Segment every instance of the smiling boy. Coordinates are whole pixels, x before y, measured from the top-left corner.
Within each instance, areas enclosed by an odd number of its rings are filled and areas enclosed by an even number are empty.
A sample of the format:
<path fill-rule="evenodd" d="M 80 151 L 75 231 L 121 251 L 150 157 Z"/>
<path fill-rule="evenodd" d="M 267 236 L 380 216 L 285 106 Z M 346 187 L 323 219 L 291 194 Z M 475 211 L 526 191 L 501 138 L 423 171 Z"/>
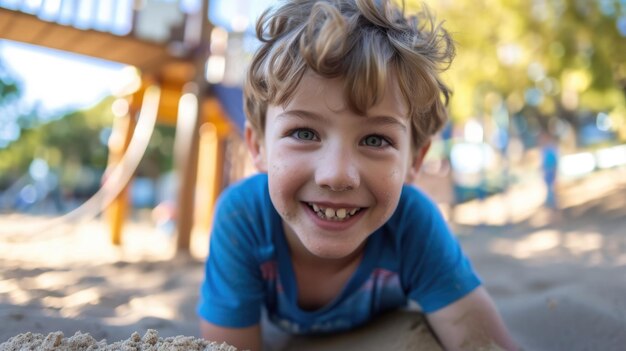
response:
<path fill-rule="evenodd" d="M 434 204 L 410 183 L 415 176 L 430 145 L 430 138 L 447 119 L 445 108 L 449 92 L 438 73 L 450 63 L 454 51 L 448 34 L 425 12 L 419 20 L 405 17 L 400 9 L 386 0 L 291 0 L 260 17 L 256 30 L 262 44 L 251 62 L 244 93 L 248 121 L 244 136 L 259 174 L 235 184 L 222 194 L 216 212 L 199 307 L 203 337 L 211 340 L 225 341 L 240 348 L 261 349 L 261 316 L 263 308 L 271 321 L 294 335 L 345 331 L 365 323 L 386 311 L 405 307 L 410 300 L 417 302 L 442 345 L 447 350 L 475 349 L 495 344 L 510 351 L 516 348 L 485 289 Z"/>

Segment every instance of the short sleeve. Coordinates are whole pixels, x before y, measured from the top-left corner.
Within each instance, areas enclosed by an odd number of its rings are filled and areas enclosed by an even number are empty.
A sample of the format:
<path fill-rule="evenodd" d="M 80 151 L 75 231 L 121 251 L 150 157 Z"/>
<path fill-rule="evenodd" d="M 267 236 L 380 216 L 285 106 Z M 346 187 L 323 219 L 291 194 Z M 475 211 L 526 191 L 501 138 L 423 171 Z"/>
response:
<path fill-rule="evenodd" d="M 407 295 L 421 306 L 424 313 L 430 313 L 442 308 L 456 301 L 472 291 L 481 284 L 480 280 L 445 221 L 438 208 L 433 202 L 415 188 L 410 188 L 401 210 L 402 222 L 401 228 L 404 232 L 401 247 L 403 251 L 403 279 L 407 288 Z"/>
<path fill-rule="evenodd" d="M 211 234 L 209 255 L 206 261 L 205 270 L 205 275 L 200 292 L 200 299 L 197 310 L 200 317 L 211 323 L 225 327 L 245 327 L 253 325 L 259 322 L 263 297 L 263 285 L 256 253 L 255 229 L 261 227 L 260 223 L 255 223 L 256 219 L 254 208 L 248 196 L 247 200 L 242 189 L 229 189 L 223 195 L 218 202 L 215 213 L 213 230 Z"/>

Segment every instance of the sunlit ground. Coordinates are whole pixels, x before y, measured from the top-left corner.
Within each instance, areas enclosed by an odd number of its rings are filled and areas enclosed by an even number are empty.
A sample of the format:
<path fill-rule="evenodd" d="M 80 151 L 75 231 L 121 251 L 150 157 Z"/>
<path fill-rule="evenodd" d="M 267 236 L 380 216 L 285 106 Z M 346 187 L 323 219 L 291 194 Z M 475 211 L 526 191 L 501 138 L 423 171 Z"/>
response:
<path fill-rule="evenodd" d="M 544 208 L 542 203 L 546 193 L 540 183 L 530 184 L 514 190 L 509 195 L 497 195 L 486 200 L 461 205 L 455 211 L 455 217 L 460 229 L 459 234 L 463 236 L 488 236 L 487 247 L 493 254 L 509 256 L 522 260 L 530 260 L 579 261 L 591 266 L 605 264 L 620 266 L 626 265 L 626 238 L 624 229 L 626 225 L 626 169 L 622 168 L 598 173 L 583 179 L 564 182 L 559 187 L 559 210 L 555 211 Z"/>
<path fill-rule="evenodd" d="M 553 211 L 544 208 L 545 189 L 539 179 L 523 183 L 511 189 L 508 193 L 495 195 L 482 200 L 473 200 L 452 208 L 444 203 L 441 208 L 462 240 L 468 237 L 488 237 L 488 249 L 494 253 L 524 259 L 567 253 L 573 257 L 595 257 L 590 263 L 600 260 L 592 254 L 601 252 L 611 256 L 615 264 L 626 264 L 626 252 L 624 244 L 616 241 L 626 240 L 626 236 L 615 234 L 624 232 L 621 226 L 626 220 L 626 167 L 600 172 L 580 180 L 570 180 L 562 182 L 559 188 L 559 210 Z M 175 238 L 156 228 L 146 210 L 135 215 L 126 223 L 122 247 L 115 247 L 110 244 L 108 226 L 101 217 L 83 222 L 67 223 L 51 229 L 39 226 L 42 233 L 37 232 L 23 233 L 22 229 L 26 227 L 38 228 L 38 224 L 45 225 L 50 218 L 23 214 L 5 214 L 0 216 L 0 256 L 4 261 L 27 262 L 37 265 L 55 267 L 87 261 L 91 264 L 100 264 L 122 261 L 135 262 L 149 260 L 164 260 L 172 258 L 175 253 Z M 206 253 L 205 247 L 208 238 L 203 235 L 196 235 L 192 252 L 201 261 Z"/>
<path fill-rule="evenodd" d="M 174 252 L 173 238 L 158 231 L 148 218 L 137 220 L 130 220 L 126 223 L 123 238 L 124 242 L 122 246 L 117 247 L 110 244 L 108 226 L 104 221 L 98 218 L 84 223 L 62 225 L 56 230 L 47 231 L 40 234 L 25 235 L 21 233 L 17 235 L 3 234 L 0 256 L 6 260 L 26 261 L 42 265 L 57 266 L 88 261 L 93 264 L 99 264 L 115 262 L 120 260 L 134 262 L 145 260 L 160 260 L 170 258 Z M 38 222 L 46 223 L 47 218 L 42 218 L 17 214 L 0 216 L 0 223 L 3 233 L 9 233 L 13 227 L 17 229 L 27 221 L 31 225 Z"/>
<path fill-rule="evenodd" d="M 129 337 L 129 330 L 159 329 L 160 336 L 197 335 L 197 318 L 194 311 L 202 274 L 202 263 L 197 260 L 174 260 L 174 241 L 172 237 L 155 229 L 148 216 L 141 216 L 146 219 L 130 221 L 126 227 L 123 247 L 114 247 L 109 242 L 107 226 L 99 219 L 76 225 L 69 225 L 38 235 L 34 234 L 27 237 L 6 235 L 0 239 L 0 320 L 5 321 L 0 329 L 0 342 L 25 331 L 44 333 L 61 329 L 66 335 L 73 335 L 76 330 L 88 332 L 96 339 L 120 340 Z M 38 221 L 42 219 L 19 215 L 9 215 L 1 217 L 0 222 L 4 233 L 11 226 L 19 227 L 25 221 Z"/>
<path fill-rule="evenodd" d="M 520 190 L 519 196 L 510 196 L 508 203 L 496 197 L 487 200 L 481 205 L 465 205 L 459 212 L 465 211 L 466 219 L 482 216 L 482 224 L 457 224 L 456 228 L 464 248 L 495 301 L 515 339 L 522 343 L 524 350 L 620 350 L 626 341 L 626 300 L 626 198 L 626 175 L 623 170 L 599 173 L 582 181 L 563 184 L 560 190 L 561 211 L 553 213 L 542 208 L 542 192 L 540 187 Z M 508 207 L 509 219 L 508 225 L 495 214 Z"/>
<path fill-rule="evenodd" d="M 482 201 L 476 200 L 457 206 L 453 226 L 467 252 L 517 339 L 528 341 L 532 349 L 561 349 L 563 340 L 549 336 L 562 332 L 563 325 L 589 340 L 594 340 L 608 332 L 615 332 L 626 320 L 626 305 L 619 301 L 626 290 L 626 234 L 626 175 L 624 169 L 600 172 L 583 180 L 562 184 L 559 195 L 561 210 L 553 213 L 542 208 L 544 194 L 541 182 L 529 182 L 505 196 L 495 196 Z M 64 330 L 72 334 L 78 324 L 97 338 L 121 339 L 127 337 L 128 328 L 158 328 L 163 335 L 180 333 L 182 328 L 187 335 L 197 335 L 195 309 L 202 272 L 201 253 L 192 261 L 174 260 L 174 238 L 155 228 L 148 214 L 140 213 L 127 223 L 123 247 L 113 247 L 109 242 L 107 225 L 99 218 L 75 225 L 67 225 L 40 234 L 10 235 L 11 229 L 43 220 L 37 217 L 22 215 L 3 215 L 0 219 L 3 234 L 0 243 L 0 319 L 18 322 L 0 330 L 0 341 L 25 330 L 14 328 L 25 328 L 37 332 Z M 205 247 L 207 240 L 200 238 L 196 245 Z M 580 313 L 586 313 L 592 319 L 580 320 Z"/>

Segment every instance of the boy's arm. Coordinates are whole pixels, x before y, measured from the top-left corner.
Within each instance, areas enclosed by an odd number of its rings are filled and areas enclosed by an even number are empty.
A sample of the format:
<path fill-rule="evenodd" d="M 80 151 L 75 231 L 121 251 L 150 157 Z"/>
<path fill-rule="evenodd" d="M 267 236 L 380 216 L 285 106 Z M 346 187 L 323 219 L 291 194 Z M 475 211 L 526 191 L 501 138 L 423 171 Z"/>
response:
<path fill-rule="evenodd" d="M 230 345 L 234 346 L 239 350 L 261 351 L 261 334 L 260 325 L 258 324 L 249 327 L 239 328 L 231 328 L 223 327 L 201 320 L 200 323 L 200 329 L 203 338 L 220 343 L 225 342 Z"/>
<path fill-rule="evenodd" d="M 492 301 L 486 290 L 482 287 L 478 287 L 466 296 L 443 308 L 426 316 L 429 323 L 432 327 L 443 346 L 447 351 L 490 349 L 494 344 L 505 350 L 518 350 L 507 330 Z"/>

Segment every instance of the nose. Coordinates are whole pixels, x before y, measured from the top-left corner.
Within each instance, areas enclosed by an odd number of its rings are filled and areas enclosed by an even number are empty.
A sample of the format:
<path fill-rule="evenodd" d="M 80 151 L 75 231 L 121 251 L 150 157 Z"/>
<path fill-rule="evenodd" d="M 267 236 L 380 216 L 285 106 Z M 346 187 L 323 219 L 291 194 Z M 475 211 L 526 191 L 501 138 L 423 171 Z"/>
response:
<path fill-rule="evenodd" d="M 318 162 L 315 173 L 315 180 L 318 186 L 334 191 L 343 191 L 356 189 L 360 184 L 360 177 L 357 162 L 359 161 L 350 153 L 340 147 L 326 147 Z"/>

